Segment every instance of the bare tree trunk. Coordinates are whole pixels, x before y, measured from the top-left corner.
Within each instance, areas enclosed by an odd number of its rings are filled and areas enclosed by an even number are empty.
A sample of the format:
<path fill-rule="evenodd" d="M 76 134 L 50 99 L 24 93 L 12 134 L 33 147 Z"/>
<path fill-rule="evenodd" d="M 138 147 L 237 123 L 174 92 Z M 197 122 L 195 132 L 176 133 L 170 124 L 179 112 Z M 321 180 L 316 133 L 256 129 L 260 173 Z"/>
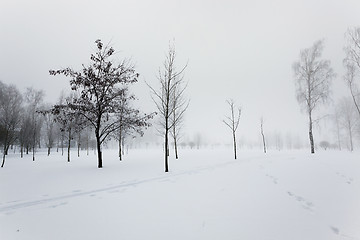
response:
<path fill-rule="evenodd" d="M 5 139 L 4 147 L 3 152 L 4 150 L 3 155 L 3 156 L 1 168 L 3 168 L 5 163 L 6 153 L 6 141 Z"/>
<path fill-rule="evenodd" d="M 175 158 L 178 159 L 178 155 L 177 142 L 176 137 L 175 136 L 174 141 L 175 154 Z"/>
<path fill-rule="evenodd" d="M 20 153 L 22 159 L 23 157 L 23 144 L 21 144 L 21 146 Z"/>
<path fill-rule="evenodd" d="M 312 126 L 312 122 L 311 111 L 309 114 L 309 137 L 311 149 L 311 154 L 314 154 L 315 153 L 314 144 L 313 135 Z"/>
<path fill-rule="evenodd" d="M 261 118 L 261 132 L 263 144 L 263 150 L 265 154 L 266 152 L 266 145 L 264 133 L 263 128 L 263 118 Z"/>
<path fill-rule="evenodd" d="M 168 151 L 168 124 L 166 121 L 165 134 L 165 172 L 166 172 L 170 171 L 168 169 L 168 155 L 169 157 L 168 153 L 169 149 Z"/>
<path fill-rule="evenodd" d="M 176 124 L 174 124 L 173 129 L 173 136 L 174 144 L 175 158 L 178 159 L 178 153 L 177 144 L 177 140 L 176 133 L 177 135 L 176 130 Z M 174 119 L 175 117 L 175 111 L 174 113 Z"/>
<path fill-rule="evenodd" d="M 119 147 L 119 160 L 122 161 L 122 129 L 120 125 L 119 132 L 119 141 L 118 139 Z"/>
<path fill-rule="evenodd" d="M 35 146 L 33 146 L 33 161 L 35 161 Z"/>
<path fill-rule="evenodd" d="M 62 157 L 64 154 L 64 133 L 62 133 L 61 139 L 61 143 Z"/>
<path fill-rule="evenodd" d="M 50 149 L 52 148 L 48 147 L 48 157 L 50 154 Z"/>
<path fill-rule="evenodd" d="M 81 142 L 80 144 L 81 134 L 79 130 L 78 135 L 78 145 L 77 143 L 78 147 L 78 157 L 80 157 L 80 150 Z"/>
<path fill-rule="evenodd" d="M 350 147 L 350 151 L 353 151 L 353 144 L 352 131 L 350 122 L 348 122 L 348 129 L 349 133 Z"/>
<path fill-rule="evenodd" d="M 6 157 L 5 152 L 4 150 L 3 156 L 1 168 L 5 167 L 4 166 L 5 160 L 5 155 Z"/>
<path fill-rule="evenodd" d="M 99 134 L 96 134 L 97 147 L 98 159 L 98 168 L 102 168 L 103 167 L 102 164 L 102 156 L 101 147 Z"/>
<path fill-rule="evenodd" d="M 70 154 L 71 140 L 71 128 L 69 128 L 68 131 L 68 162 L 70 162 Z"/>
<path fill-rule="evenodd" d="M 33 161 L 35 161 L 35 152 L 36 138 L 36 122 L 35 124 L 33 138 Z"/>
<path fill-rule="evenodd" d="M 87 132 L 87 134 L 86 143 L 87 155 L 89 155 L 89 137 Z"/>
<path fill-rule="evenodd" d="M 234 149 L 234 158 L 237 159 L 236 143 L 236 141 L 235 130 L 234 132 L 233 130 L 233 143 L 234 147 L 233 145 Z"/>

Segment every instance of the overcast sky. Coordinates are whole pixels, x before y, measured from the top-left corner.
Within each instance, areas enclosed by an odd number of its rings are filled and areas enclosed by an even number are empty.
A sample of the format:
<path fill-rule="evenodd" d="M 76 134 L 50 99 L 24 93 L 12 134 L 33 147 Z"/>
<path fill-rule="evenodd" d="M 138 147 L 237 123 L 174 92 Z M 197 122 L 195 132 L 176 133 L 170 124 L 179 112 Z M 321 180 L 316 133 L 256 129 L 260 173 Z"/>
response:
<path fill-rule="evenodd" d="M 175 39 L 179 68 L 188 62 L 185 78 L 189 83 L 187 93 L 192 100 L 186 116 L 186 133 L 190 139 L 197 133 L 203 134 L 206 139 L 213 141 L 231 140 L 231 133 L 221 121 L 228 112 L 225 100 L 231 98 L 242 106 L 243 112 L 238 134 L 241 138 L 257 140 L 259 136 L 259 120 L 262 115 L 265 120 L 265 133 L 273 133 L 277 131 L 301 136 L 306 142 L 307 132 L 307 116 L 301 113 L 295 95 L 292 63 L 298 59 L 300 50 L 309 47 L 317 40 L 325 39 L 325 46 L 323 57 L 331 60 L 332 66 L 338 75 L 333 84 L 333 96 L 334 100 L 348 94 L 342 79 L 343 71 L 342 62 L 343 58 L 344 34 L 348 27 L 360 26 L 360 0 L 354 0 L 210 0 L 181 0 L 177 1 L 165 0 L 104 0 L 100 1 L 70 0 L 57 1 L 45 0 L 0 0 L 0 81 L 17 85 L 22 91 L 29 86 L 46 91 L 46 101 L 54 103 L 59 96 L 61 89 L 69 89 L 68 78 L 49 76 L 48 70 L 69 66 L 79 70 L 82 63 L 88 63 L 90 54 L 95 50 L 94 40 L 100 39 L 111 44 L 118 52 L 117 59 L 131 58 L 141 76 L 134 90 L 144 111 L 151 111 L 155 109 L 151 102 L 149 90 L 144 82 L 157 84 L 156 74 L 163 61 L 170 40 Z M 322 136 L 315 136 L 315 140 L 332 135 L 322 129 Z"/>

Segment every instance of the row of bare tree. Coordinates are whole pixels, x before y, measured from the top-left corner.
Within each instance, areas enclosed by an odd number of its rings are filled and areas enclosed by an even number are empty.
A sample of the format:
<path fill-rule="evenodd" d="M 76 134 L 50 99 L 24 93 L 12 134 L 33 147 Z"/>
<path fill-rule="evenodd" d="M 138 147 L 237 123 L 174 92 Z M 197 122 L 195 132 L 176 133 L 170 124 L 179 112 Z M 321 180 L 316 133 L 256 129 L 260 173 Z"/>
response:
<path fill-rule="evenodd" d="M 135 100 L 135 96 L 129 93 L 129 85 L 136 83 L 139 75 L 129 61 L 125 60 L 118 64 L 111 58 L 115 50 L 109 46 L 104 46 L 101 40 L 96 40 L 97 51 L 90 58 L 92 63 L 87 66 L 83 65 L 82 71 L 75 71 L 70 68 L 49 71 L 51 75 L 62 74 L 70 78 L 70 84 L 72 92 L 69 97 L 61 97 L 59 102 L 53 106 L 44 107 L 42 103 L 44 92 L 28 89 L 24 98 L 14 86 L 0 83 L 0 142 L 3 147 L 3 156 L 2 167 L 4 166 L 5 160 L 9 147 L 15 144 L 19 145 L 21 149 L 21 156 L 24 149 L 33 153 L 33 161 L 35 161 L 36 146 L 40 144 L 41 130 L 44 122 L 46 131 L 44 138 L 49 154 L 57 135 L 64 146 L 63 141 L 67 138 L 68 154 L 68 161 L 70 161 L 70 149 L 71 141 L 77 134 L 78 138 L 78 150 L 80 146 L 80 133 L 92 130 L 95 134 L 96 145 L 98 156 L 98 167 L 102 168 L 102 147 L 106 140 L 113 138 L 119 140 L 119 156 L 121 161 L 121 148 L 126 135 L 143 134 L 143 129 L 150 126 L 149 121 L 156 113 L 144 114 L 132 106 L 131 102 Z M 26 104 L 22 104 L 25 98 Z"/>
<path fill-rule="evenodd" d="M 314 112 L 318 109 L 320 105 L 329 103 L 331 95 L 331 84 L 336 75 L 330 65 L 330 60 L 321 59 L 324 46 L 323 40 L 314 43 L 312 47 L 300 51 L 300 59 L 293 64 L 293 68 L 296 88 L 296 97 L 303 110 L 307 113 L 309 120 L 309 133 L 310 149 L 311 153 L 315 153 L 315 146 L 313 134 L 313 125 L 320 120 L 314 118 Z M 360 27 L 356 27 L 348 30 L 346 34 L 346 43 L 344 49 L 346 56 L 343 62 L 347 72 L 343 78 L 350 92 L 350 97 L 341 100 L 338 104 L 334 116 L 339 149 L 341 149 L 340 131 L 340 127 L 347 133 L 349 140 L 350 150 L 353 151 L 353 135 L 354 129 L 360 125 L 360 91 L 359 87 L 360 83 Z M 232 99 L 227 101 L 230 108 L 230 114 L 223 122 L 231 129 L 233 142 L 234 154 L 235 160 L 237 157 L 236 131 L 239 125 L 241 113 L 241 108 L 237 107 Z M 263 144 L 263 150 L 266 154 L 266 144 L 263 127 L 263 118 L 260 119 L 260 131 Z"/>
<path fill-rule="evenodd" d="M 42 104 L 44 93 L 29 87 L 24 94 L 21 94 L 15 85 L 7 85 L 1 82 L 0 83 L 0 142 L 3 148 L 3 155 L 1 167 L 3 167 L 5 163 L 5 158 L 8 153 L 10 147 L 15 144 L 19 145 L 22 158 L 24 151 L 27 155 L 31 150 L 33 154 L 33 162 L 35 159 L 35 152 L 37 147 L 40 143 L 41 133 L 41 128 L 45 119 L 38 115 L 36 111 L 38 107 Z"/>

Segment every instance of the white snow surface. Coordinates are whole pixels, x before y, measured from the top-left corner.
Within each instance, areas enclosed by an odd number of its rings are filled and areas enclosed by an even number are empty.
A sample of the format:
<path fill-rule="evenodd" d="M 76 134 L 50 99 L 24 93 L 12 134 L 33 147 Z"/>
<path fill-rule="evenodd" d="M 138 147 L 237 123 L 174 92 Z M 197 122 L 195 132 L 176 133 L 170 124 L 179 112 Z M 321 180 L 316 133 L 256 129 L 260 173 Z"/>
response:
<path fill-rule="evenodd" d="M 92 151 L 88 157 L 84 151 L 79 158 L 72 151 L 72 161 L 68 163 L 65 154 L 53 153 L 48 157 L 45 152 L 38 152 L 35 163 L 29 155 L 21 159 L 18 154 L 9 154 L 4 168 L 0 169 L 0 239 L 6 240 L 19 239 L 54 240 L 89 239 L 156 239 L 187 240 L 192 239 L 223 240 L 315 240 L 360 239 L 360 152 L 332 151 L 318 151 L 314 156 L 304 151 L 276 151 L 265 154 L 257 151 L 239 151 L 237 160 L 233 160 L 232 149 L 180 150 L 180 159 L 176 160 L 170 155 L 170 173 L 163 172 L 163 154 L 161 150 L 130 150 L 121 163 L 118 159 L 116 150 L 105 150 L 103 154 L 103 168 L 98 170 L 96 156 Z"/>

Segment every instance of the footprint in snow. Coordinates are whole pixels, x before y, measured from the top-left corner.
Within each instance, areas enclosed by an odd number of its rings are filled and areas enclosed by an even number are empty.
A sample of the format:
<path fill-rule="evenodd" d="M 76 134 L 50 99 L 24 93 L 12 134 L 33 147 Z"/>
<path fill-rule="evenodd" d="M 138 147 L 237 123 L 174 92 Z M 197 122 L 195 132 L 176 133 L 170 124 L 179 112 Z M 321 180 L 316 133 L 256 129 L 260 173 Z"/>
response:
<path fill-rule="evenodd" d="M 304 209 L 309 211 L 312 212 L 314 211 L 314 207 L 315 207 L 313 203 L 312 202 L 307 200 L 301 196 L 298 196 L 293 193 L 289 191 L 287 193 L 290 197 L 294 198 L 297 202 L 301 203 L 301 205 Z"/>
<path fill-rule="evenodd" d="M 340 231 L 339 229 L 333 226 L 330 226 L 330 228 L 334 234 L 339 235 Z"/>
<path fill-rule="evenodd" d="M 267 174 L 265 175 L 270 178 L 270 180 L 271 178 L 274 184 L 278 184 L 278 179 L 275 177 L 271 175 Z"/>
<path fill-rule="evenodd" d="M 68 204 L 68 202 L 62 202 L 62 203 L 50 206 L 50 208 L 55 208 L 59 206 L 62 206 Z"/>

